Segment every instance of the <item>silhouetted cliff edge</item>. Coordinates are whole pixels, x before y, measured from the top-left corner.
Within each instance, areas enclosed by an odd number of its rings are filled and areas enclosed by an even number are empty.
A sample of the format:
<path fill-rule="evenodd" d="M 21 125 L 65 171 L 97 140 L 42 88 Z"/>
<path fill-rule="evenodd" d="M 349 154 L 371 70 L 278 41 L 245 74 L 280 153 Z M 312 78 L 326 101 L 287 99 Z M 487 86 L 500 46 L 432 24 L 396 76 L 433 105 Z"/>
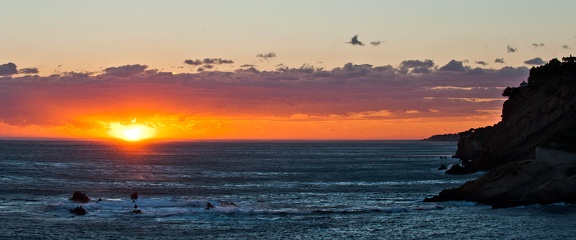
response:
<path fill-rule="evenodd" d="M 565 161 L 560 164 L 553 164 L 547 160 L 535 160 L 535 147 L 544 147 L 572 151 L 576 150 L 576 58 L 571 56 L 561 60 L 553 59 L 543 66 L 531 68 L 529 78 L 518 87 L 507 87 L 502 94 L 510 98 L 503 103 L 502 120 L 493 126 L 469 130 L 460 134 L 457 151 L 454 157 L 461 158 L 462 166 L 446 171 L 450 174 L 465 174 L 480 171 L 489 171 L 485 175 L 458 188 L 443 191 L 437 196 L 425 200 L 428 201 L 464 200 L 490 204 L 496 207 L 563 201 L 569 196 L 576 196 L 576 162 Z M 549 190 L 545 199 L 526 194 L 536 190 L 532 188 L 543 188 L 539 191 Z M 497 187 L 501 193 L 493 195 L 487 193 Z M 538 182 L 527 183 L 522 177 Z M 559 186 L 570 186 L 573 188 L 563 188 Z M 572 170 L 560 169 L 560 167 L 573 169 Z M 553 185 L 545 185 L 553 182 Z"/>

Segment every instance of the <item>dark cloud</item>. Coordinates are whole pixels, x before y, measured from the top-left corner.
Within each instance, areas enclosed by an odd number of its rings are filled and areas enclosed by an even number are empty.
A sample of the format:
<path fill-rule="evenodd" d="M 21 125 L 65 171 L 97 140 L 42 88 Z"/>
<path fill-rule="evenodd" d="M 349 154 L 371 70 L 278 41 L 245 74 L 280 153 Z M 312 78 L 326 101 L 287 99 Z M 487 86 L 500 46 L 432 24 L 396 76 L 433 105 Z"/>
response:
<path fill-rule="evenodd" d="M 431 68 L 435 66 L 433 60 L 427 59 L 423 61 L 419 60 L 406 60 L 401 62 L 399 66 L 399 69 L 401 73 L 407 73 L 411 71 L 413 73 L 418 73 L 422 74 L 425 73 L 429 73 Z"/>
<path fill-rule="evenodd" d="M 484 69 L 478 67 L 473 69 L 468 70 L 467 74 L 472 75 L 481 75 L 485 74 L 485 73 Z"/>
<path fill-rule="evenodd" d="M 507 52 L 509 53 L 513 53 L 517 51 L 517 48 L 514 48 L 509 45 L 507 47 Z"/>
<path fill-rule="evenodd" d="M 545 47 L 545 44 L 541 43 L 532 43 L 532 45 L 534 48 Z"/>
<path fill-rule="evenodd" d="M 477 61 L 474 63 L 484 66 L 489 65 L 487 62 L 483 61 Z"/>
<path fill-rule="evenodd" d="M 206 58 L 202 60 L 198 59 L 194 60 L 192 59 L 188 59 L 184 60 L 184 63 L 189 65 L 196 66 L 210 64 L 218 65 L 227 64 L 231 64 L 235 63 L 231 60 L 229 60 L 218 58 Z"/>
<path fill-rule="evenodd" d="M 256 57 L 261 58 L 265 60 L 267 60 L 271 58 L 275 58 L 276 57 L 276 53 L 272 52 L 268 52 L 270 53 L 263 54 L 261 53 L 256 55 Z"/>
<path fill-rule="evenodd" d="M 545 63 L 545 61 L 541 58 L 538 57 L 524 61 L 525 64 L 532 65 L 541 65 Z"/>
<path fill-rule="evenodd" d="M 18 71 L 21 74 L 38 74 L 39 72 L 37 68 L 35 67 L 31 68 L 23 68 Z"/>
<path fill-rule="evenodd" d="M 364 45 L 361 41 L 358 40 L 358 35 L 354 35 L 356 36 L 353 36 L 350 42 L 346 42 L 353 45 L 365 46 Z"/>
<path fill-rule="evenodd" d="M 571 49 L 571 47 L 567 45 L 560 46 L 564 49 Z"/>
<path fill-rule="evenodd" d="M 451 60 L 450 62 L 443 66 L 439 68 L 439 71 L 446 71 L 461 72 L 465 72 L 466 70 L 461 61 Z"/>
<path fill-rule="evenodd" d="M 144 65 L 136 64 L 132 65 L 127 65 L 116 67 L 111 67 L 104 69 L 105 74 L 110 76 L 119 77 L 129 77 L 133 75 L 140 74 L 144 72 L 148 66 Z"/>
<path fill-rule="evenodd" d="M 16 64 L 10 62 L 5 64 L 0 65 L 0 76 L 10 75 L 15 74 L 19 73 L 18 72 Z"/>
<path fill-rule="evenodd" d="M 493 61 L 496 63 L 505 63 L 505 62 L 504 58 L 497 58 Z"/>
<path fill-rule="evenodd" d="M 430 68 L 424 67 L 415 67 L 411 72 L 411 73 L 420 74 L 427 74 L 431 72 Z"/>
<path fill-rule="evenodd" d="M 378 46 L 383 42 L 381 41 L 373 41 L 369 43 L 373 46 Z"/>
<path fill-rule="evenodd" d="M 257 65 L 251 64 L 244 64 L 239 67 L 246 68 L 250 68 L 257 67 Z"/>
<path fill-rule="evenodd" d="M 198 59 L 194 60 L 190 59 L 186 59 L 185 61 L 184 59 L 184 63 L 189 65 L 198 66 L 203 64 L 203 61 L 202 61 Z"/>

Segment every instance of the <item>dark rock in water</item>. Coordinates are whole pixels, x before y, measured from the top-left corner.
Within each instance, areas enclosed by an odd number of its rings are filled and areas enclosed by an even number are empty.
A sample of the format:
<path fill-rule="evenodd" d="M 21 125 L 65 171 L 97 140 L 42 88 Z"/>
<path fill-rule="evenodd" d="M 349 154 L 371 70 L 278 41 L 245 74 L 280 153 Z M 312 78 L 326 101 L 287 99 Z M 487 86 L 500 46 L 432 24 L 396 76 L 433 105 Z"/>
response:
<path fill-rule="evenodd" d="M 455 175 L 463 175 L 473 173 L 473 171 L 470 171 L 470 169 L 460 166 L 462 165 L 456 164 L 451 167 L 451 168 L 446 170 L 447 175 L 448 174 Z"/>
<path fill-rule="evenodd" d="M 442 164 L 439 168 L 438 166 L 438 170 L 446 170 L 447 168 L 448 167 L 444 164 Z"/>
<path fill-rule="evenodd" d="M 135 200 L 139 198 L 138 193 L 134 192 L 136 193 L 132 193 L 130 197 L 131 197 L 132 200 Z"/>
<path fill-rule="evenodd" d="M 87 211 L 81 206 L 79 206 L 69 211 L 72 213 L 78 215 L 86 215 L 87 213 Z"/>
<path fill-rule="evenodd" d="M 207 210 L 215 208 L 215 206 L 209 202 L 208 201 L 206 208 L 205 209 Z"/>
<path fill-rule="evenodd" d="M 137 209 L 138 210 L 133 210 L 132 213 L 138 214 L 142 214 L 143 212 L 141 210 Z"/>
<path fill-rule="evenodd" d="M 82 203 L 88 203 L 90 200 L 88 196 L 84 193 L 80 191 L 75 191 L 77 192 L 74 192 L 72 197 L 69 199 L 75 202 Z"/>

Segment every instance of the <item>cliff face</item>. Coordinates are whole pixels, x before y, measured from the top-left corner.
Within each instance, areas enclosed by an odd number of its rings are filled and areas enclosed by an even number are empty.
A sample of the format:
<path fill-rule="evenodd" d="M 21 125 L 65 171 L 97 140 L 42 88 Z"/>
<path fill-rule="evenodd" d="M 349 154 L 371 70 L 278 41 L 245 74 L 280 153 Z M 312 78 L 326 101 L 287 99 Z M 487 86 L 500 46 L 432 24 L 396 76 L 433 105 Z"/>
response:
<path fill-rule="evenodd" d="M 545 65 L 531 69 L 527 84 L 520 87 L 507 88 L 502 95 L 510 97 L 504 104 L 502 114 L 502 121 L 491 127 L 474 129 L 461 133 L 457 151 L 455 157 L 460 158 L 467 172 L 486 171 L 503 164 L 514 161 L 534 158 L 534 150 L 536 146 L 540 146 L 549 141 L 552 135 L 564 129 L 568 126 L 574 126 L 576 122 L 576 63 L 571 57 L 563 62 L 554 59 Z"/>
<path fill-rule="evenodd" d="M 545 65 L 531 70 L 527 85 L 523 83 L 521 87 L 507 88 L 502 95 L 510 97 L 503 105 L 502 121 L 493 126 L 471 130 L 461 133 L 456 157 L 460 158 L 463 166 L 447 170 L 446 173 L 463 174 L 487 170 L 486 174 L 457 188 L 442 191 L 439 195 L 427 199 L 424 201 L 440 201 L 461 200 L 478 202 L 491 205 L 495 208 L 534 204 L 545 204 L 557 202 L 576 203 L 576 104 L 576 58 L 570 57 L 561 62 L 555 59 Z M 553 147 L 573 151 L 571 152 L 554 152 L 558 150 L 542 149 L 537 146 Z"/>

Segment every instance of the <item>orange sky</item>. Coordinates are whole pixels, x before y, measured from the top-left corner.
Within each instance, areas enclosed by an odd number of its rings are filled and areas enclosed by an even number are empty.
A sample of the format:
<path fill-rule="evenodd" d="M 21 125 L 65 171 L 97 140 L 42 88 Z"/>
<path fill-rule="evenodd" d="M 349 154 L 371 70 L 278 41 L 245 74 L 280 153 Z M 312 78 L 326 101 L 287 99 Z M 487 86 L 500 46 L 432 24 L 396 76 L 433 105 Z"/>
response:
<path fill-rule="evenodd" d="M 128 126 L 135 123 L 146 126 L 154 131 L 152 138 L 185 140 L 204 139 L 421 139 L 434 134 L 451 133 L 496 123 L 500 118 L 500 111 L 503 100 L 501 94 L 503 87 L 516 85 L 527 77 L 527 69 L 509 67 L 498 70 L 464 68 L 461 63 L 449 63 L 439 68 L 430 66 L 427 73 L 411 73 L 415 68 L 401 65 L 397 67 L 348 64 L 331 70 L 318 69 L 288 68 L 265 72 L 242 70 L 231 72 L 205 72 L 189 74 L 176 74 L 160 72 L 156 70 L 147 71 L 145 65 L 128 65 L 109 68 L 100 73 L 82 74 L 72 72 L 47 76 L 21 76 L 0 78 L 0 100 L 3 104 L 3 110 L 0 114 L 0 137 L 97 138 L 111 138 L 110 132 L 120 126 Z"/>

